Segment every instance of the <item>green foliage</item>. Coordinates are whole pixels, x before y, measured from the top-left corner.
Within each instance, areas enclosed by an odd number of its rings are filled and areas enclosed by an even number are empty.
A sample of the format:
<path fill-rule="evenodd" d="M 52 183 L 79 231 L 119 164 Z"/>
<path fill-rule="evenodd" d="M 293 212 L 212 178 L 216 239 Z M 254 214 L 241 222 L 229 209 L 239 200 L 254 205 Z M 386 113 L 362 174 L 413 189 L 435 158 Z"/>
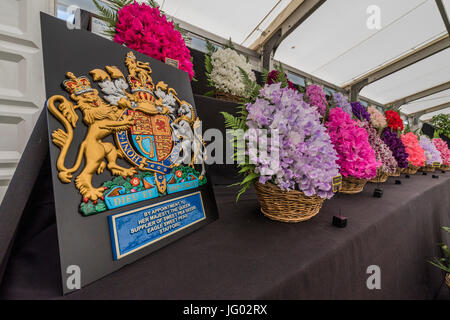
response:
<path fill-rule="evenodd" d="M 104 33 L 105 35 L 113 37 L 115 34 L 115 28 L 117 24 L 118 20 L 118 11 L 125 6 L 130 4 L 134 2 L 134 0 L 110 0 L 108 4 L 103 5 L 98 2 L 98 0 L 93 0 L 93 2 L 100 14 L 101 19 L 105 21 L 108 25 L 108 29 Z"/>
<path fill-rule="evenodd" d="M 261 91 L 261 86 L 256 83 L 256 81 L 252 81 L 249 76 L 243 69 L 239 67 L 243 83 L 245 87 L 245 91 L 247 92 L 247 97 L 245 100 L 246 103 L 255 101 L 259 94 L 260 89 Z"/>
<path fill-rule="evenodd" d="M 224 47 L 227 48 L 234 50 L 235 50 L 235 48 L 231 39 L 231 36 L 227 42 Z"/>
<path fill-rule="evenodd" d="M 191 174 L 198 178 L 200 177 L 200 171 L 199 173 L 196 169 L 189 166 L 185 166 L 181 165 L 182 166 L 177 167 L 172 170 L 172 173 L 176 174 L 175 173 L 176 171 L 180 171 L 184 174 L 179 178 L 175 176 L 175 177 L 177 180 L 177 182 L 179 182 L 184 179 L 186 182 L 186 180 L 190 174 Z M 201 180 L 199 180 L 199 186 L 201 186 L 207 183 L 207 179 L 205 176 L 201 178 L 203 179 Z"/>
<path fill-rule="evenodd" d="M 445 271 L 450 274 L 450 251 L 447 245 L 443 244 L 442 243 L 441 248 L 443 255 L 443 257 L 439 258 L 434 258 L 433 261 L 429 261 L 432 265 Z M 448 227 L 443 227 L 442 229 L 448 233 L 450 234 L 450 228 Z"/>
<path fill-rule="evenodd" d="M 411 127 L 409 123 L 408 123 L 404 130 L 404 134 L 411 132 Z"/>
<path fill-rule="evenodd" d="M 324 117 L 322 118 L 322 122 L 324 125 L 327 121 L 328 122 L 330 110 L 334 108 L 335 108 L 336 104 L 334 98 L 334 97 L 331 93 L 330 95 L 326 102 L 326 111 Z"/>
<path fill-rule="evenodd" d="M 246 121 L 241 117 L 236 117 L 226 112 L 221 112 L 225 119 L 225 124 L 226 128 L 236 130 L 243 129 L 241 130 L 246 130 Z"/>
<path fill-rule="evenodd" d="M 207 51 L 205 55 L 205 67 L 208 85 L 212 87 L 214 87 L 214 83 L 211 78 L 211 73 L 213 68 L 212 63 L 212 56 L 217 50 L 217 49 L 210 41 L 206 40 L 206 45 Z M 207 92 L 208 96 L 214 96 L 214 90 Z"/>
<path fill-rule="evenodd" d="M 437 115 L 432 118 L 431 123 L 434 126 L 435 130 L 435 138 L 437 134 L 439 138 L 440 135 L 445 135 L 446 137 L 450 137 L 450 115 L 440 114 L 441 115 Z"/>
<path fill-rule="evenodd" d="M 258 96 L 261 88 L 256 82 L 251 80 L 248 75 L 244 70 L 240 69 L 240 70 L 246 90 L 249 94 L 248 98 L 244 99 L 243 103 L 238 108 L 237 115 L 234 116 L 226 112 L 221 112 L 225 120 L 225 127 L 228 129 L 246 131 L 248 128 L 246 124 L 248 113 L 246 109 L 246 104 L 254 102 Z M 255 165 L 251 163 L 248 156 L 245 156 L 243 162 L 237 164 L 239 169 L 239 174 L 244 176 L 242 181 L 230 186 L 239 186 L 241 187 L 237 194 L 236 201 L 238 201 L 241 195 L 245 193 L 259 178 L 259 175 L 255 173 Z M 242 150 L 238 150 L 238 138 L 234 136 L 232 142 L 234 149 L 234 159 L 238 160 L 238 152 L 243 152 Z"/>
<path fill-rule="evenodd" d="M 107 210 L 107 208 L 104 201 L 100 199 L 98 199 L 96 204 L 89 200 L 87 203 L 83 202 L 80 205 L 80 209 L 81 213 L 85 216 L 88 216 L 96 214 Z"/>
<path fill-rule="evenodd" d="M 214 97 L 215 93 L 214 90 L 211 90 L 207 92 L 203 95 L 210 97 Z"/>
<path fill-rule="evenodd" d="M 280 62 L 276 68 L 277 72 L 278 70 L 277 82 L 281 82 L 281 87 L 284 88 L 289 86 L 288 81 L 287 75 L 284 70 L 283 66 Z"/>
<path fill-rule="evenodd" d="M 263 68 L 261 72 L 263 83 L 263 84 L 267 84 L 268 80 L 269 72 L 267 69 Z"/>

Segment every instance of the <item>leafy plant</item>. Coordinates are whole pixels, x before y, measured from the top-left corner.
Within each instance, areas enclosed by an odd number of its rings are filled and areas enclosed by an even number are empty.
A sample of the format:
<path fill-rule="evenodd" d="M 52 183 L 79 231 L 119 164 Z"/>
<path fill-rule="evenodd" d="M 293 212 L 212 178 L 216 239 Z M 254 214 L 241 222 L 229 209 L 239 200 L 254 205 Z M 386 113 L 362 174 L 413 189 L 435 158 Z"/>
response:
<path fill-rule="evenodd" d="M 441 244 L 441 249 L 443 253 L 443 257 L 441 258 L 437 258 L 435 257 L 433 261 L 429 261 L 431 264 L 438 268 L 443 270 L 448 273 L 450 273 L 450 251 L 447 245 L 443 244 Z M 443 227 L 443 230 L 450 234 L 450 228 L 448 227 Z"/>
<path fill-rule="evenodd" d="M 115 28 L 117 24 L 118 20 L 118 12 L 125 6 L 130 4 L 134 2 L 134 0 L 111 0 L 103 5 L 98 2 L 98 0 L 93 0 L 93 2 L 100 14 L 101 19 L 105 21 L 108 25 L 108 29 L 104 31 L 104 34 L 109 36 L 114 37 L 115 33 Z"/>
<path fill-rule="evenodd" d="M 231 37 L 230 37 L 225 45 L 225 48 L 229 48 L 233 50 L 235 50 L 235 48 L 231 39 Z"/>
<path fill-rule="evenodd" d="M 431 122 L 435 129 L 435 136 L 436 138 L 440 136 L 441 134 L 447 136 L 445 137 L 450 137 L 450 115 L 440 114 L 441 115 L 437 115 L 432 118 Z"/>
<path fill-rule="evenodd" d="M 262 88 L 256 81 L 252 81 L 246 72 L 240 68 L 242 80 L 245 86 L 245 90 L 249 93 L 247 98 L 244 98 L 241 104 L 237 108 L 236 117 L 227 112 L 221 112 L 225 120 L 225 127 L 232 130 L 236 133 L 237 129 L 244 133 L 248 128 L 247 123 L 248 112 L 246 107 L 248 103 L 253 103 L 258 97 L 259 93 Z M 234 152 L 234 161 L 241 160 L 238 164 L 238 174 L 245 176 L 242 181 L 231 185 L 232 186 L 239 186 L 241 187 L 237 195 L 236 202 L 239 200 L 240 196 L 246 192 L 259 179 L 259 175 L 255 171 L 256 167 L 255 164 L 251 163 L 248 155 L 244 155 L 244 150 L 242 150 L 238 143 L 240 138 L 242 138 L 234 134 L 231 143 L 233 144 Z M 288 80 L 281 64 L 276 68 L 279 72 L 277 82 L 281 82 L 281 88 L 288 87 Z M 267 82 L 268 71 L 263 70 L 263 79 L 265 78 L 264 84 Z M 243 154 L 243 159 L 241 158 Z"/>
<path fill-rule="evenodd" d="M 217 51 L 217 47 L 213 45 L 210 41 L 206 40 L 206 47 L 207 51 L 205 55 L 205 67 L 208 85 L 211 87 L 214 87 L 214 83 L 211 78 L 211 73 L 213 68 L 212 63 L 212 57 L 213 53 Z M 214 90 L 211 90 L 204 94 L 207 96 L 214 96 Z"/>

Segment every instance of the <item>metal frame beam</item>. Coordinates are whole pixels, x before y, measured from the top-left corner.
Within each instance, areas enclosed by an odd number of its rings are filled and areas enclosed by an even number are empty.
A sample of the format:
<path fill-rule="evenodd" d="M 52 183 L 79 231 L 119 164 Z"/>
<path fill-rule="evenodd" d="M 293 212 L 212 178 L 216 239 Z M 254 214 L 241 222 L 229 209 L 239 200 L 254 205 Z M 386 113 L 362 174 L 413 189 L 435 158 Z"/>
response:
<path fill-rule="evenodd" d="M 450 81 L 445 83 L 444 83 L 428 89 L 422 91 L 408 96 L 391 102 L 387 104 L 386 105 L 394 109 L 398 109 L 400 107 L 409 103 L 432 95 L 446 90 L 450 89 Z"/>
<path fill-rule="evenodd" d="M 449 17 L 447 13 L 444 5 L 442 1 L 443 0 L 436 0 L 436 3 L 440 12 L 442 18 L 448 33 L 450 36 L 450 24 Z"/>
<path fill-rule="evenodd" d="M 413 117 L 422 116 L 422 115 L 434 112 L 450 107 L 450 102 L 448 102 L 437 106 L 431 107 L 426 109 L 411 113 L 408 114 L 404 113 L 405 116 L 409 117 Z"/>
<path fill-rule="evenodd" d="M 350 93 L 351 101 L 355 101 L 357 98 L 360 91 L 366 86 L 414 64 L 446 49 L 450 47 L 450 35 L 443 35 L 437 39 L 420 47 L 412 52 L 405 55 L 363 76 L 344 86 Z"/>
<path fill-rule="evenodd" d="M 257 50 L 262 50 L 262 60 L 263 68 L 270 69 L 270 64 L 272 55 L 276 50 L 282 41 L 293 31 L 318 9 L 327 0 L 294 0 L 278 15 L 265 31 L 263 31 L 261 35 L 250 47 L 250 49 Z"/>
<path fill-rule="evenodd" d="M 328 87 L 329 88 L 341 93 L 345 95 L 347 95 L 347 91 L 343 88 L 331 83 L 319 78 L 312 75 L 296 68 L 283 63 L 282 63 L 284 70 L 291 73 L 295 74 L 304 78 L 311 83 L 313 83 Z M 370 99 L 363 96 L 360 96 L 361 100 L 363 100 L 372 105 L 374 105 L 384 107 L 385 105 L 376 101 Z M 281 63 L 278 61 L 273 61 L 276 63 Z"/>

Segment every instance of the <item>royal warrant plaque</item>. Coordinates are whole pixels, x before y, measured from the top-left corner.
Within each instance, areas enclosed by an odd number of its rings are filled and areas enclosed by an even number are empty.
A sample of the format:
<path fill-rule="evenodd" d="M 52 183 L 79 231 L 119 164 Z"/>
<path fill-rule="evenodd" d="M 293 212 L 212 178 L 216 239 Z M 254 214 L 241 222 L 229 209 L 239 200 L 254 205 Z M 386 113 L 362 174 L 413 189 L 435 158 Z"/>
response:
<path fill-rule="evenodd" d="M 60 252 L 61 270 L 64 292 L 71 292 L 66 286 L 67 268 L 73 265 L 80 267 L 82 287 L 194 231 L 216 219 L 218 215 L 210 180 L 204 163 L 206 151 L 201 129 L 201 121 L 197 115 L 188 75 L 184 72 L 84 30 L 68 30 L 64 22 L 42 14 L 42 31 L 47 98 L 46 107 L 49 131 L 50 151 Z"/>

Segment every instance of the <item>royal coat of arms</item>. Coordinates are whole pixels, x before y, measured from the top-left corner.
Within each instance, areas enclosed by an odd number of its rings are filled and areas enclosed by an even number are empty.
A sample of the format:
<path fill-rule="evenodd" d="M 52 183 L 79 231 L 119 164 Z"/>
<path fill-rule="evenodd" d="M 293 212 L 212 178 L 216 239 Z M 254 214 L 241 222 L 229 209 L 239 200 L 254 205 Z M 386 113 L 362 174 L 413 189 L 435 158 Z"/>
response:
<path fill-rule="evenodd" d="M 78 77 L 71 72 L 67 73 L 63 86 L 70 95 L 72 102 L 62 95 L 52 96 L 47 102 L 47 106 L 52 115 L 58 119 L 64 127 L 56 130 L 52 133 L 52 142 L 61 149 L 57 161 L 58 177 L 62 183 L 74 183 L 81 195 L 80 211 L 84 215 L 90 215 L 114 208 L 184 190 L 196 188 L 206 183 L 204 160 L 205 156 L 204 142 L 202 138 L 200 121 L 192 105 L 178 97 L 176 91 L 162 81 L 154 85 L 151 75 L 152 70 L 149 64 L 136 60 L 133 52 L 129 52 L 124 62 L 129 72 L 127 78 L 116 66 L 107 66 L 103 69 L 95 69 L 89 72 L 93 81 L 98 83 L 104 96 L 102 98 L 87 76 Z M 78 147 L 78 152 L 74 165 L 67 167 L 66 157 L 72 142 L 79 118 L 76 109 L 81 111 L 84 123 L 88 128 L 85 138 Z M 116 177 L 99 186 L 92 186 L 92 177 L 96 174 L 102 174 L 106 168 Z M 117 158 L 125 159 L 132 166 L 123 167 L 117 164 Z M 111 135 L 116 144 L 102 140 Z M 195 169 L 198 164 L 200 172 Z"/>

